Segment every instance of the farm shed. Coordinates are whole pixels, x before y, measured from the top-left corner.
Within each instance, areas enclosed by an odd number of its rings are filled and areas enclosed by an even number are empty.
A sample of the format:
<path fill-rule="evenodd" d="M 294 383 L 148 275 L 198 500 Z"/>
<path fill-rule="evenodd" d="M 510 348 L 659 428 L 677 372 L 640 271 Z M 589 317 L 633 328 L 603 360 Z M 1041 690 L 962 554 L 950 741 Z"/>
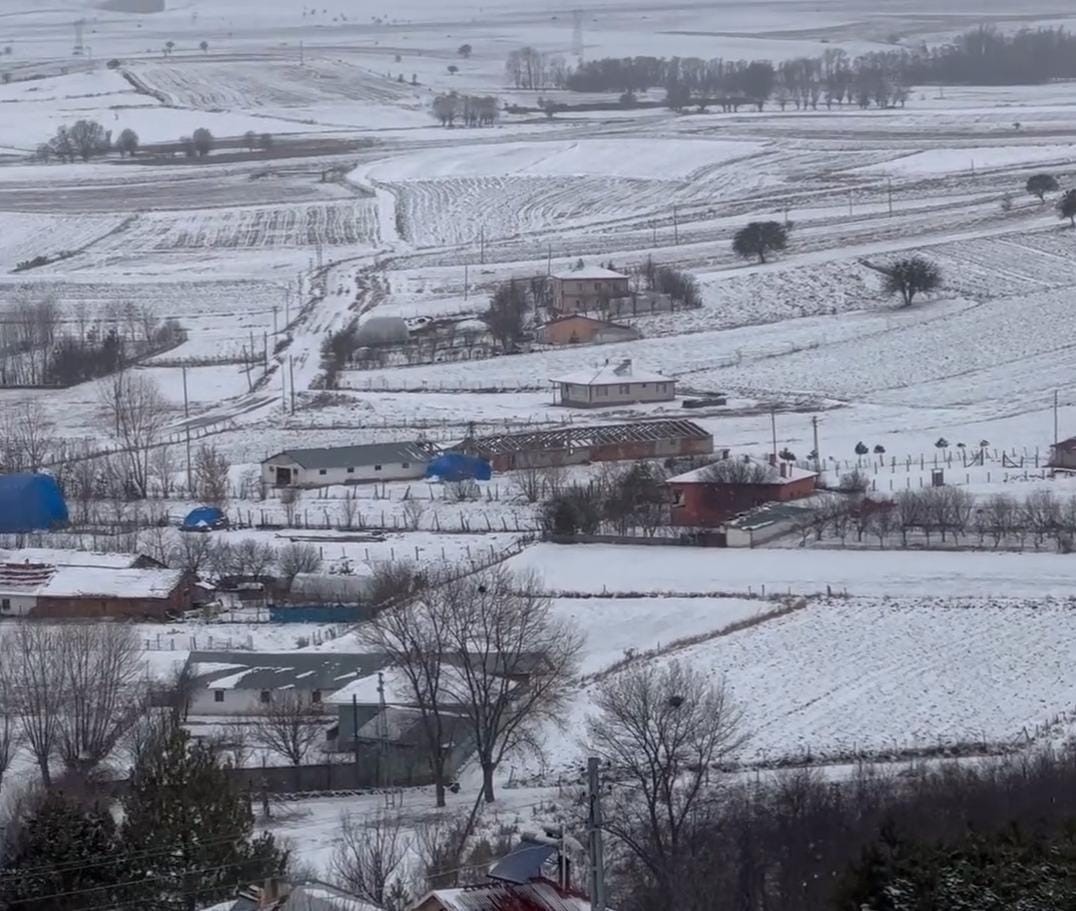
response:
<path fill-rule="evenodd" d="M 146 618 L 163 620 L 191 609 L 193 601 L 193 586 L 189 577 L 180 570 L 158 569 L 122 569 L 94 566 L 60 566 L 22 561 L 0 564 L 0 616 L 20 616 L 74 618 Z"/>
<path fill-rule="evenodd" d="M 36 547 L 11 550 L 0 550 L 0 564 L 15 563 L 48 564 L 54 566 L 80 566 L 119 569 L 141 569 L 164 568 L 164 564 L 147 555 L 134 553 L 108 553 L 89 551 Z"/>
<path fill-rule="evenodd" d="M 590 408 L 640 403 L 671 401 L 675 398 L 676 380 L 659 374 L 635 369 L 630 358 L 614 363 L 607 362 L 600 367 L 583 370 L 552 379 L 556 386 L 555 400 L 564 406 Z"/>
<path fill-rule="evenodd" d="M 434 456 L 434 449 L 430 444 L 418 441 L 396 442 L 329 448 L 285 450 L 261 462 L 263 478 L 267 484 L 277 487 L 315 488 L 329 485 L 381 481 L 418 479 L 424 477 L 428 465 Z"/>
<path fill-rule="evenodd" d="M 709 454 L 713 452 L 713 436 L 697 424 L 687 420 L 660 420 L 596 426 L 571 425 L 558 429 L 472 438 L 457 445 L 456 450 L 478 456 L 491 462 L 495 470 L 503 471 L 522 468 L 560 466 L 590 462 L 653 459 Z"/>
<path fill-rule="evenodd" d="M 818 474 L 784 462 L 776 465 L 746 458 L 735 463 L 730 458 L 722 461 L 742 467 L 728 472 L 726 478 L 715 477 L 714 470 L 721 462 L 673 477 L 667 483 L 673 494 L 671 517 L 672 525 L 692 527 L 718 527 L 743 512 L 771 502 L 785 502 L 811 496 L 815 489 Z"/>
<path fill-rule="evenodd" d="M 633 292 L 628 295 L 611 299 L 603 309 L 603 313 L 609 318 L 619 318 L 650 315 L 657 313 L 670 311 L 676 309 L 670 294 L 652 291 Z"/>
<path fill-rule="evenodd" d="M 591 911 L 591 902 L 579 893 L 563 888 L 551 880 L 539 877 L 535 877 L 523 883 L 491 879 L 487 882 L 458 888 L 440 889 L 430 892 L 413 907 L 412 911 L 509 911 Z"/>
<path fill-rule="evenodd" d="M 583 266 L 583 267 L 552 274 L 553 310 L 559 314 L 568 314 L 600 310 L 612 299 L 627 296 L 629 292 L 629 276 L 604 268 Z"/>
<path fill-rule="evenodd" d="M 292 693 L 312 704 L 328 702 L 331 695 L 356 679 L 365 678 L 387 665 L 387 656 L 377 652 L 355 653 L 332 652 L 324 653 L 286 653 L 193 651 L 188 658 L 186 667 L 193 681 L 188 711 L 195 715 L 257 715 L 283 694 Z M 326 707 L 326 714 L 332 714 L 334 708 Z"/>
<path fill-rule="evenodd" d="M 1076 436 L 1052 445 L 1049 467 L 1071 470 L 1076 470 Z"/>
<path fill-rule="evenodd" d="M 13 534 L 24 534 L 36 531 L 47 531 L 66 524 L 68 520 L 68 510 L 62 493 L 55 480 L 50 476 L 42 474 L 9 474 L 0 476 L 0 533 Z"/>
<path fill-rule="evenodd" d="M 799 521 L 811 512 L 806 508 L 785 503 L 771 503 L 760 507 L 730 521 L 723 526 L 726 546 L 732 548 L 752 548 L 776 539 L 795 530 Z"/>
<path fill-rule="evenodd" d="M 540 343 L 554 345 L 587 344 L 601 344 L 636 340 L 641 337 L 640 333 L 632 327 L 609 322 L 579 314 L 573 314 L 552 320 L 541 326 L 537 332 L 537 338 Z"/>
<path fill-rule="evenodd" d="M 356 331 L 355 344 L 360 347 L 375 347 L 380 346 L 406 344 L 411 336 L 406 322 L 402 317 L 381 317 L 371 317 L 362 322 Z"/>

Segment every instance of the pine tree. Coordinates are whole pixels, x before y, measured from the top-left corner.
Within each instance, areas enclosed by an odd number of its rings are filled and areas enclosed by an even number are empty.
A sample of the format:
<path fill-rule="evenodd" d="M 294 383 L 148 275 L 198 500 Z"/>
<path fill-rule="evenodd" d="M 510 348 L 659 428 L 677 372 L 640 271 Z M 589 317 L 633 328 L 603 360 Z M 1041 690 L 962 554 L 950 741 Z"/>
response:
<path fill-rule="evenodd" d="M 146 880 L 141 893 L 155 908 L 184 911 L 227 898 L 242 886 L 282 872 L 287 858 L 268 833 L 254 838 L 254 819 L 247 797 L 231 782 L 209 746 L 196 742 L 177 724 L 165 724 L 138 757 L 123 804 L 125 819 L 121 835 L 128 852 L 128 880 Z"/>
<path fill-rule="evenodd" d="M 116 895 L 115 885 L 127 874 L 118 856 L 119 842 L 116 825 L 106 806 L 84 804 L 55 789 L 45 795 L 36 809 L 21 825 L 0 869 L 0 907 L 31 911 L 74 911 L 107 905 Z"/>

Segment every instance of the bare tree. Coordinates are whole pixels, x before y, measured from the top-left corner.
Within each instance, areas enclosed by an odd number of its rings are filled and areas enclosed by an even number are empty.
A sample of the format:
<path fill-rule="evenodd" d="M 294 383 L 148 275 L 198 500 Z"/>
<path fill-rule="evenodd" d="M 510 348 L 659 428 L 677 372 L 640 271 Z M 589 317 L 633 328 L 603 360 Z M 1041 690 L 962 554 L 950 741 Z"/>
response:
<path fill-rule="evenodd" d="M 150 479 L 154 482 L 161 497 L 166 499 L 170 497 L 176 485 L 176 475 L 179 469 L 174 450 L 172 446 L 166 444 L 153 448 L 149 461 L 149 467 Z"/>
<path fill-rule="evenodd" d="M 22 742 L 23 732 L 18 720 L 18 707 L 15 701 L 15 695 L 9 685 L 7 675 L 0 671 L 0 792 L 2 792 L 3 778 Z M 0 661 L 7 657 L 5 650 L 0 647 Z"/>
<path fill-rule="evenodd" d="M 445 806 L 448 761 L 453 748 L 452 737 L 456 719 L 453 709 L 453 698 L 448 689 L 447 655 L 449 644 L 448 618 L 434 592 L 423 592 L 415 596 L 413 587 L 413 574 L 400 580 L 394 573 L 388 581 L 399 583 L 399 589 L 390 596 L 387 584 L 380 585 L 383 601 L 396 600 L 396 604 L 378 612 L 373 619 L 359 629 L 359 635 L 370 645 L 385 653 L 402 678 L 401 691 L 393 695 L 413 703 L 420 715 L 425 751 L 434 782 L 437 807 Z"/>
<path fill-rule="evenodd" d="M 503 759 L 524 746 L 539 749 L 535 735 L 543 724 L 558 721 L 574 680 L 583 640 L 574 626 L 556 617 L 537 577 L 527 574 L 519 574 L 497 567 L 442 585 L 431 598 L 446 615 L 446 626 L 452 651 L 448 659 L 460 669 L 450 685 L 468 718 L 483 776 L 483 792 L 486 802 L 494 801 L 494 774 Z"/>
<path fill-rule="evenodd" d="M 221 506 L 225 504 L 229 495 L 229 474 L 231 466 L 227 458 L 215 447 L 203 443 L 198 449 L 194 461 L 194 479 L 197 499 L 212 505 Z"/>
<path fill-rule="evenodd" d="M 331 860 L 331 871 L 341 887 L 378 907 L 385 907 L 393 882 L 400 880 L 410 838 L 404 837 L 399 818 L 383 812 L 376 815 L 359 818 L 348 812 L 341 815 L 338 843 Z"/>
<path fill-rule="evenodd" d="M 706 480 L 714 483 L 737 484 L 762 484 L 771 483 L 779 477 L 779 472 L 775 466 L 748 459 L 727 458 L 713 464 L 704 469 Z"/>
<path fill-rule="evenodd" d="M 276 552 L 270 544 L 247 538 L 241 541 L 230 549 L 228 571 L 240 576 L 259 578 L 266 576 L 276 560 Z"/>
<path fill-rule="evenodd" d="M 67 769 L 85 774 L 107 759 L 116 745 L 146 708 L 145 687 L 139 682 L 142 666 L 142 651 L 132 627 L 106 623 L 77 623 L 60 627 L 58 633 L 59 660 L 63 698 L 57 717 L 56 754 Z"/>
<path fill-rule="evenodd" d="M 527 503 L 531 504 L 538 503 L 546 492 L 547 482 L 545 470 L 536 466 L 528 466 L 515 471 L 512 476 L 515 487 L 518 491 L 521 498 Z"/>
<path fill-rule="evenodd" d="M 108 412 L 114 434 L 121 448 L 126 471 L 125 484 L 130 494 L 143 498 L 148 495 L 150 474 L 149 465 L 150 454 L 162 435 L 167 419 L 167 407 L 156 383 L 145 375 L 128 371 L 121 371 L 99 385 L 101 402 Z"/>
<path fill-rule="evenodd" d="M 213 565 L 215 561 L 214 554 L 217 546 L 210 535 L 195 532 L 179 533 L 179 535 L 167 561 L 169 566 L 180 569 L 189 574 L 197 576 L 205 569 Z"/>
<path fill-rule="evenodd" d="M 692 817 L 706 800 L 706 786 L 712 767 L 743 743 L 742 714 L 729 698 L 722 683 L 713 683 L 705 674 L 675 660 L 662 667 L 637 665 L 600 683 L 594 700 L 599 713 L 588 721 L 589 744 L 614 776 L 629 785 L 630 790 L 620 790 L 617 805 L 606 816 L 608 829 L 640 863 L 645 865 L 669 900 L 669 907 L 678 907 L 675 897 L 679 894 L 685 843 Z"/>
<path fill-rule="evenodd" d="M 286 588 L 290 589 L 296 575 L 315 572 L 321 567 L 322 559 L 319 550 L 312 545 L 293 542 L 282 546 L 277 553 L 277 565 L 281 576 L 284 580 Z"/>
<path fill-rule="evenodd" d="M 296 770 L 296 782 L 298 787 L 299 768 L 314 745 L 323 738 L 326 724 L 322 708 L 293 691 L 281 691 L 272 694 L 269 702 L 253 724 L 253 737 L 260 745 L 285 757 Z"/>
<path fill-rule="evenodd" d="M 44 787 L 52 786 L 50 760 L 58 744 L 59 732 L 59 714 L 64 701 L 63 670 L 61 663 L 60 632 L 56 626 L 20 621 L 0 638 L 0 671 L 17 713 L 23 736 L 37 762 Z"/>
<path fill-rule="evenodd" d="M 404 503 L 403 510 L 407 526 L 411 530 L 419 530 L 422 517 L 426 510 L 426 504 L 417 498 L 410 498 Z"/>
<path fill-rule="evenodd" d="M 53 433 L 53 426 L 39 403 L 23 402 L 11 408 L 6 417 L 3 429 L 4 443 L 3 463 L 6 469 L 36 472 L 46 465 L 56 449 L 57 441 Z"/>
<path fill-rule="evenodd" d="M 908 547 L 908 533 L 915 528 L 920 527 L 927 521 L 923 501 L 919 491 L 909 491 L 901 491 L 896 498 L 898 520 L 901 533 L 903 546 Z"/>

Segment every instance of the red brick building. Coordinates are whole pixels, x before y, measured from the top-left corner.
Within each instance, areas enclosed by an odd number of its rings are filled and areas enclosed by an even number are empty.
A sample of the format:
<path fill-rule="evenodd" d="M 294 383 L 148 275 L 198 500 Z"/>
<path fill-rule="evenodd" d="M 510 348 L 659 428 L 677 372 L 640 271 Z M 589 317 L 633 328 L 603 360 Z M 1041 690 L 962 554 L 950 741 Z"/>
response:
<path fill-rule="evenodd" d="M 725 459 L 732 469 L 724 472 L 717 468 L 721 462 L 671 478 L 667 483 L 673 494 L 671 520 L 673 525 L 693 527 L 718 527 L 739 514 L 767 503 L 791 501 L 811 496 L 815 490 L 817 474 L 783 462 L 777 465 L 746 459 L 735 463 Z"/>

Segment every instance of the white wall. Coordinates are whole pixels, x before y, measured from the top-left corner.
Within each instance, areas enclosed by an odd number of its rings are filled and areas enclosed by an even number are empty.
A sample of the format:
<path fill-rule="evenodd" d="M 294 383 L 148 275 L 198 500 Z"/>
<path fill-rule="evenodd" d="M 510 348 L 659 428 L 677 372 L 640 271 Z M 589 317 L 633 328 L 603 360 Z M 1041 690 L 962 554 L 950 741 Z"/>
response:
<path fill-rule="evenodd" d="M 324 475 L 317 469 L 304 469 L 294 463 L 267 463 L 262 466 L 263 481 L 270 487 L 276 486 L 276 466 L 290 468 L 292 472 L 292 483 L 288 486 L 309 488 L 332 485 L 378 481 L 410 480 L 424 477 L 428 462 L 423 460 L 407 463 L 398 462 L 381 464 L 380 469 L 375 466 L 354 466 L 352 472 L 346 467 L 324 469 Z"/>
<path fill-rule="evenodd" d="M 585 394 L 587 388 L 571 384 L 561 384 L 561 402 L 566 405 L 581 405 L 591 407 L 601 407 L 642 402 L 668 401 L 675 398 L 675 383 L 671 380 L 665 384 L 653 383 L 627 383 L 628 392 L 623 392 L 621 385 L 589 387 L 590 393 L 589 401 Z M 666 391 L 659 391 L 662 385 Z"/>
<path fill-rule="evenodd" d="M 0 609 L 0 617 L 5 617 L 24 616 L 30 613 L 36 605 L 36 597 L 31 595 L 19 594 L 0 594 L 0 604 L 7 600 L 10 608 L 7 610 Z"/>
<path fill-rule="evenodd" d="M 190 698 L 189 711 L 191 715 L 222 716 L 241 716 L 262 714 L 265 705 L 260 701 L 260 691 L 249 689 L 222 689 L 224 702 L 216 702 L 214 695 L 215 691 L 210 682 L 205 689 L 196 689 Z M 286 691 L 278 690 L 273 692 L 273 696 L 279 696 L 285 692 L 297 693 L 305 703 L 310 701 L 312 694 L 311 690 L 290 689 Z M 322 691 L 323 702 L 329 695 L 329 691 Z"/>

